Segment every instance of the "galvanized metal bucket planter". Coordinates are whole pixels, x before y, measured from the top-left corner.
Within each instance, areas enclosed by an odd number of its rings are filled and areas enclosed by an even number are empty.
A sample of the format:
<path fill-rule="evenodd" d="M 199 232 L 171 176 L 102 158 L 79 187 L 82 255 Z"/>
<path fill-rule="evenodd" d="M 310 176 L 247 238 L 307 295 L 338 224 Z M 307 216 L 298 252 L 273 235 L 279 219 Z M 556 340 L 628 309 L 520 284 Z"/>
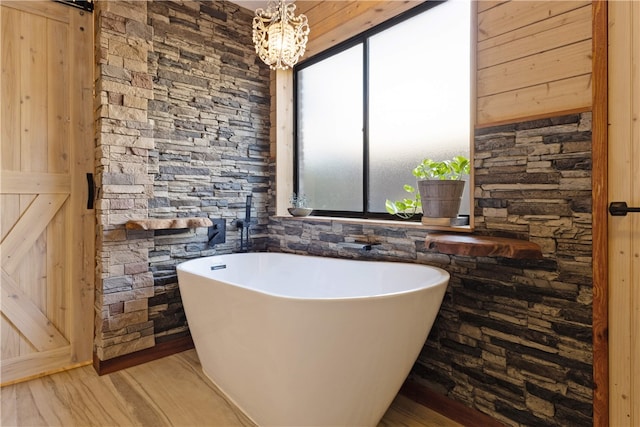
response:
<path fill-rule="evenodd" d="M 458 180 L 419 180 L 417 183 L 420 194 L 423 213 L 423 217 L 436 218 L 457 218 L 461 202 L 461 199 L 466 181 Z"/>

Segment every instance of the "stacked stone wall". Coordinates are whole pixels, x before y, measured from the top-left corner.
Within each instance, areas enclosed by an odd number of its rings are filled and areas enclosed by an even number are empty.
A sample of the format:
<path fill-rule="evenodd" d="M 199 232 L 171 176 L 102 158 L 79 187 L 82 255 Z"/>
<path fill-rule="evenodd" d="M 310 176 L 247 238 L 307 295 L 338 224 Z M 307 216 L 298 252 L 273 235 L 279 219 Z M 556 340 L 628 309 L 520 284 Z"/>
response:
<path fill-rule="evenodd" d="M 251 39 L 251 12 L 228 2 L 208 1 L 137 1 L 123 2 L 98 1 L 96 5 L 96 140 L 98 236 L 98 271 L 96 309 L 96 355 L 103 360 L 151 347 L 160 342 L 187 335 L 188 329 L 179 294 L 174 265 L 190 258 L 237 250 L 240 245 L 240 231 L 234 220 L 244 218 L 246 196 L 253 194 L 251 241 L 254 248 L 264 250 L 267 230 L 267 195 L 269 187 L 269 70 L 256 58 Z M 129 219 L 187 217 L 202 216 L 225 220 L 227 242 L 210 247 L 206 229 L 139 231 L 126 230 L 125 225 Z"/>
<path fill-rule="evenodd" d="M 149 71 L 153 79 L 154 98 L 149 104 L 149 116 L 154 122 L 153 133 L 155 148 L 150 154 L 149 170 L 154 173 L 153 196 L 149 201 L 149 216 L 157 218 L 188 216 L 201 216 L 225 220 L 227 242 L 210 247 L 207 243 L 207 229 L 155 232 L 154 245 L 150 252 L 150 265 L 154 278 L 154 296 L 149 300 L 151 317 L 154 321 L 156 340 L 161 341 L 187 334 L 188 330 L 179 294 L 175 265 L 188 259 L 239 250 L 241 233 L 236 220 L 245 218 L 246 197 L 252 194 L 252 209 L 251 242 L 253 249 L 264 249 L 267 219 L 266 206 L 270 182 L 268 166 L 269 148 L 269 70 L 258 59 L 252 46 L 250 13 L 228 2 L 181 2 L 157 1 L 148 4 L 148 23 L 153 29 L 153 51 L 148 57 Z"/>
<path fill-rule="evenodd" d="M 534 241 L 542 246 L 543 260 L 516 260 L 501 258 L 452 256 L 433 252 L 423 244 L 428 231 L 421 228 L 387 227 L 331 221 L 271 218 L 269 250 L 315 255 L 412 262 L 442 267 L 451 273 L 451 280 L 438 317 L 422 352 L 410 375 L 412 380 L 490 415 L 508 425 L 549 426 L 588 425 L 592 424 L 592 391 L 591 154 L 591 113 L 585 113 L 476 130 L 474 208 L 477 234 L 511 237 Z M 365 252 L 342 245 L 355 240 L 368 240 L 380 243 L 373 251 Z"/>
<path fill-rule="evenodd" d="M 152 49 L 151 30 L 146 24 L 147 3 L 135 1 L 110 2 L 99 1 L 95 8 L 96 78 L 95 114 L 96 118 L 96 184 L 99 192 L 96 203 L 97 223 L 97 255 L 95 349 L 97 356 L 102 360 L 154 346 L 153 323 L 149 320 L 147 299 L 154 294 L 153 276 L 148 270 L 148 251 L 154 244 L 149 233 L 128 233 L 123 226 L 127 220 L 147 217 L 148 202 L 153 190 L 153 176 L 148 172 L 149 150 L 154 147 L 152 129 L 147 113 L 148 101 L 153 98 L 152 81 L 148 73 L 147 58 Z"/>

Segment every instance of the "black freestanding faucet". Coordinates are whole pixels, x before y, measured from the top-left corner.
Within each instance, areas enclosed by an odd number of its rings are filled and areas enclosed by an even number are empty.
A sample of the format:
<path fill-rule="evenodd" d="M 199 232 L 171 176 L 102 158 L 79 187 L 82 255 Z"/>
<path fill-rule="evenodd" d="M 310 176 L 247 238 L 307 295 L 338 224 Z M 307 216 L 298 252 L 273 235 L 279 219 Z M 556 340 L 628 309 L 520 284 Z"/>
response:
<path fill-rule="evenodd" d="M 237 223 L 241 230 L 240 252 L 248 252 L 250 248 L 250 238 L 249 240 L 251 217 L 251 212 L 252 194 L 248 194 L 246 200 L 246 207 L 245 216 L 244 220 L 238 221 Z M 246 238 L 245 235 L 245 228 L 246 230 Z"/>

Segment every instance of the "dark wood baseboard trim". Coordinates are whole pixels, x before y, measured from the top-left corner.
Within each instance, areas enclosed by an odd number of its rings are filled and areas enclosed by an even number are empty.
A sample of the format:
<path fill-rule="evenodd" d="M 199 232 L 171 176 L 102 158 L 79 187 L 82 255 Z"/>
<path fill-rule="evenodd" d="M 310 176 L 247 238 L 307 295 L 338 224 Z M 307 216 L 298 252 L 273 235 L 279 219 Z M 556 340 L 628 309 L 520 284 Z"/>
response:
<path fill-rule="evenodd" d="M 93 364 L 94 368 L 99 375 L 103 375 L 158 359 L 187 350 L 194 348 L 194 344 L 191 337 L 187 336 L 164 342 L 158 344 L 153 347 L 103 361 L 98 358 L 95 351 L 93 355 Z"/>
<path fill-rule="evenodd" d="M 467 427 L 505 427 L 503 424 L 487 415 L 472 408 L 468 407 L 445 396 L 437 393 L 421 385 L 411 381 L 405 381 L 399 393 L 422 405 L 445 416 L 450 419 Z"/>

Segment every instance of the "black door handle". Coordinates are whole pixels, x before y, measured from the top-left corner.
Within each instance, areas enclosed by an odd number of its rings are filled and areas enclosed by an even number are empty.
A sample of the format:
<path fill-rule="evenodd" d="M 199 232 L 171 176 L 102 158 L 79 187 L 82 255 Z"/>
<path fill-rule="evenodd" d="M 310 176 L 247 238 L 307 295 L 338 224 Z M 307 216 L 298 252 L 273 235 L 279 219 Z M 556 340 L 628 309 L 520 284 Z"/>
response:
<path fill-rule="evenodd" d="M 626 216 L 630 212 L 640 212 L 640 207 L 628 207 L 626 202 L 611 202 L 609 206 L 609 211 L 612 216 Z"/>
<path fill-rule="evenodd" d="M 94 207 L 95 191 L 95 187 L 94 178 L 92 173 L 88 173 L 86 174 L 87 180 L 88 191 L 87 204 L 87 209 L 93 209 Z"/>

